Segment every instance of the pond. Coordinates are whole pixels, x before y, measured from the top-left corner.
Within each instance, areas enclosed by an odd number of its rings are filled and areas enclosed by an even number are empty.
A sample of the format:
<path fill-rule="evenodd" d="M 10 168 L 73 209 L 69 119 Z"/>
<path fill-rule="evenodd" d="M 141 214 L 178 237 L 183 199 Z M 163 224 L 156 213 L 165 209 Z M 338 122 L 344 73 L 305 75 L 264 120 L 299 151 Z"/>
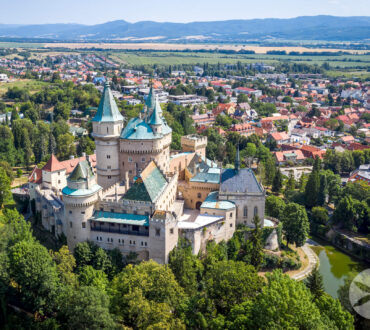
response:
<path fill-rule="evenodd" d="M 314 236 L 313 239 L 319 245 L 311 247 L 318 256 L 320 261 L 319 271 L 323 277 L 324 290 L 336 299 L 338 297 L 337 292 L 339 287 L 343 285 L 345 280 L 349 275 L 351 273 L 357 274 L 363 270 L 370 267 L 358 260 L 347 255 L 328 243 Z"/>

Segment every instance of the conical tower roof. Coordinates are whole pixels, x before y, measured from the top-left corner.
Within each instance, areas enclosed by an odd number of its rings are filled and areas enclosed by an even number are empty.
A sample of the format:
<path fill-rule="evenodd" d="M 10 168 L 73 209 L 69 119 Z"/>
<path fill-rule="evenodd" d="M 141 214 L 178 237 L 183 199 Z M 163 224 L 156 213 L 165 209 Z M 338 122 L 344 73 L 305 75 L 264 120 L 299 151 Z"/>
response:
<path fill-rule="evenodd" d="M 156 100 L 154 91 L 152 86 L 151 85 L 150 90 L 148 96 L 145 102 L 145 104 L 148 110 L 152 110 L 155 106 L 155 104 Z"/>
<path fill-rule="evenodd" d="M 68 178 L 69 181 L 79 182 L 84 181 L 86 181 L 94 175 L 90 165 L 88 161 L 84 160 L 86 161 L 83 161 L 79 162 L 75 169 L 72 172 Z"/>
<path fill-rule="evenodd" d="M 47 163 L 46 163 L 42 169 L 44 171 L 51 172 L 63 170 L 65 169 L 62 165 L 58 160 L 54 154 L 52 154 Z"/>
<path fill-rule="evenodd" d="M 124 119 L 119 110 L 113 96 L 109 86 L 109 82 L 106 82 L 104 88 L 97 112 L 95 116 L 92 121 L 99 122 L 110 122 L 123 121 Z"/>
<path fill-rule="evenodd" d="M 163 119 L 162 121 L 160 114 L 161 116 L 162 111 L 158 100 L 157 99 L 154 108 L 154 109 L 150 118 L 148 124 L 153 125 L 162 125 L 163 123 Z"/>

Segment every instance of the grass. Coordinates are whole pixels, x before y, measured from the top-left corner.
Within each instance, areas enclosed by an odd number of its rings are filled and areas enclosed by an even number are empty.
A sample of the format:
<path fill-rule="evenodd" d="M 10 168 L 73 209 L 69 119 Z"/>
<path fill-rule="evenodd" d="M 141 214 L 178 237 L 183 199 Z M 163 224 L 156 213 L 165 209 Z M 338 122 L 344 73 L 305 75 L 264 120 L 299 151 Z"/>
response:
<path fill-rule="evenodd" d="M 47 85 L 47 83 L 45 82 L 35 80 L 27 79 L 21 79 L 23 80 L 19 80 L 11 82 L 1 82 L 0 85 L 0 96 L 4 95 L 7 91 L 10 88 L 14 87 L 25 88 L 29 90 L 31 94 L 40 91 L 43 87 Z"/>
<path fill-rule="evenodd" d="M 43 44 L 41 43 L 35 43 L 11 42 L 0 42 L 0 48 L 38 48 L 43 47 Z"/>
<path fill-rule="evenodd" d="M 273 54 L 226 54 L 207 52 L 209 53 L 193 52 L 159 52 L 141 51 L 129 52 L 122 51 L 109 54 L 111 58 L 123 64 L 134 65 L 151 65 L 155 64 L 162 65 L 191 64 L 201 64 L 206 63 L 215 64 L 219 63 L 224 64 L 235 64 L 239 62 L 246 64 L 261 61 L 267 64 L 273 64 L 279 62 L 290 62 L 315 65 L 321 65 L 325 63 L 329 63 L 331 67 L 342 69 L 351 68 L 362 69 L 362 73 L 366 74 L 366 70 L 370 68 L 370 55 L 351 55 L 329 56 L 325 55 L 321 56 L 271 55 Z"/>

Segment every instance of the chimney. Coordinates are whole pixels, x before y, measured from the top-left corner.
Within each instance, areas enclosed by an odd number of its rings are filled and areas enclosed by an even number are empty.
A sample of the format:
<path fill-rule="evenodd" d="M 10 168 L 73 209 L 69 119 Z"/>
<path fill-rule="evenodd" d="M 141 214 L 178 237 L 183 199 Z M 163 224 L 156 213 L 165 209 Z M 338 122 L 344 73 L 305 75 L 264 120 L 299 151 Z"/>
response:
<path fill-rule="evenodd" d="M 126 171 L 125 174 L 125 186 L 126 192 L 129 188 L 129 178 L 128 171 Z"/>

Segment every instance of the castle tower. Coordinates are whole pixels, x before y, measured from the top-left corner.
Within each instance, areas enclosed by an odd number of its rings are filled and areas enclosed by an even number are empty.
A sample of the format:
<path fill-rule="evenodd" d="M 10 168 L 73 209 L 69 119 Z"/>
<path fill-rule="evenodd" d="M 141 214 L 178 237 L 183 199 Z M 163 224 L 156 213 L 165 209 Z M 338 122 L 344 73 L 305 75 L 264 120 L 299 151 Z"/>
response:
<path fill-rule="evenodd" d="M 119 157 L 119 139 L 123 126 L 124 119 L 119 110 L 109 87 L 109 83 L 106 82 L 97 112 L 92 121 L 93 127 L 93 136 L 95 140 L 97 164 L 96 166 L 98 178 L 98 184 L 104 188 L 107 188 L 120 180 Z"/>
<path fill-rule="evenodd" d="M 161 130 L 163 122 L 163 121 L 160 116 L 161 108 L 158 100 L 157 99 L 152 113 L 148 121 L 148 123 L 151 127 L 154 133 L 155 134 L 159 134 L 162 132 Z"/>
<path fill-rule="evenodd" d="M 77 243 L 90 240 L 90 224 L 87 220 L 92 217 L 94 210 L 94 206 L 98 200 L 99 191 L 102 189 L 96 182 L 92 167 L 88 160 L 86 160 L 79 163 L 67 179 L 67 186 L 62 190 L 63 195 L 64 209 L 65 214 L 64 218 L 65 220 L 64 224 L 68 247 L 72 251 Z"/>
<path fill-rule="evenodd" d="M 200 155 L 204 158 L 206 157 L 207 136 L 201 136 L 196 134 L 192 134 L 190 135 L 182 136 L 181 139 L 181 143 L 182 151 L 185 152 L 194 152 Z"/>
<path fill-rule="evenodd" d="M 150 220 L 149 229 L 149 246 L 150 244 L 149 258 L 159 263 L 163 264 L 168 263 L 168 258 L 169 254 L 177 244 L 178 240 L 178 223 L 176 219 L 171 212 L 162 211 L 158 211 L 155 212 Z"/>

